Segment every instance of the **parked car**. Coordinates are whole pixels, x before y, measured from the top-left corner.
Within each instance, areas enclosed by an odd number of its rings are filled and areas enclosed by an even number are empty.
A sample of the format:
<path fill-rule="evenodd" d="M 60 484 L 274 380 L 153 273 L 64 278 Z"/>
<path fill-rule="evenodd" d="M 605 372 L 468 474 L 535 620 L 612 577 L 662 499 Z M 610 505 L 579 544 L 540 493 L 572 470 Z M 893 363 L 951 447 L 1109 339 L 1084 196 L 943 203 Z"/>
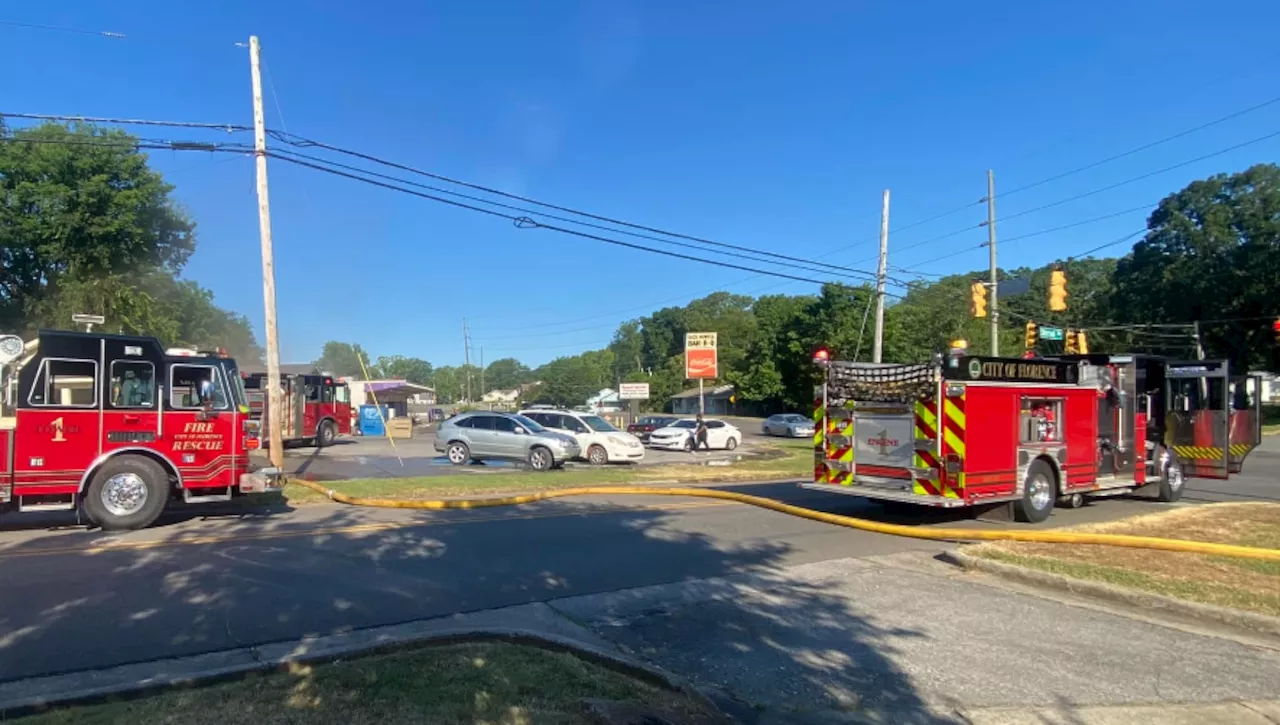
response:
<path fill-rule="evenodd" d="M 611 462 L 641 462 L 645 454 L 643 443 L 636 436 L 620 430 L 598 415 L 562 409 L 555 410 L 527 409 L 520 414 L 549 429 L 570 435 L 576 439 L 583 457 L 593 465 L 602 465 Z"/>
<path fill-rule="evenodd" d="M 635 422 L 627 426 L 627 432 L 633 434 L 643 442 L 647 443 L 652 432 L 660 428 L 668 426 L 679 419 L 674 416 L 646 416 L 640 418 Z"/>
<path fill-rule="evenodd" d="M 695 443 L 694 436 L 698 422 L 693 418 L 682 418 L 665 427 L 654 430 L 650 436 L 649 443 L 651 447 L 669 450 L 679 450 L 692 451 Z M 722 420 L 706 418 L 707 434 L 707 443 L 710 448 L 732 450 L 736 448 L 743 438 L 742 433 L 738 428 Z"/>
<path fill-rule="evenodd" d="M 496 412 L 470 412 L 457 415 L 441 423 L 434 442 L 435 450 L 445 454 L 450 463 L 457 465 L 490 459 L 523 461 L 535 470 L 547 470 L 558 467 L 581 454 L 581 448 L 573 436 L 550 430 L 523 416 Z"/>
<path fill-rule="evenodd" d="M 776 414 L 766 419 L 762 424 L 762 431 L 764 435 L 795 437 L 800 438 L 813 436 L 815 432 L 815 427 L 811 418 L 797 414 Z"/>

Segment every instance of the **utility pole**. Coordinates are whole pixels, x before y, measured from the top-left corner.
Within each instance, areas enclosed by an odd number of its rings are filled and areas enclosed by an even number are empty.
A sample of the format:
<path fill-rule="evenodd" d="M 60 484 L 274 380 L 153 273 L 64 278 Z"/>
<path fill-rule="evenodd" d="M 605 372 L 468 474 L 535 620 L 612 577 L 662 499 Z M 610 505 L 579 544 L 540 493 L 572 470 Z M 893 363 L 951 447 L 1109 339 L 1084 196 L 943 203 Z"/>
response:
<path fill-rule="evenodd" d="M 483 398 L 487 391 L 485 383 L 485 373 L 484 350 L 482 345 L 480 349 L 479 361 L 480 385 L 479 395 Z"/>
<path fill-rule="evenodd" d="M 991 347 L 991 356 L 999 357 L 998 281 L 996 239 L 994 187 L 994 177 L 992 169 L 987 171 L 987 219 L 990 273 L 989 288 L 990 286 L 989 308 Z"/>
<path fill-rule="evenodd" d="M 878 363 L 882 362 L 885 290 L 887 266 L 890 192 L 887 188 L 883 193 L 880 238 L 879 259 L 877 277 L 877 293 L 875 334 L 873 346 L 873 362 Z"/>
<path fill-rule="evenodd" d="M 465 395 L 468 403 L 472 402 L 470 354 L 469 332 L 465 316 L 463 322 L 464 348 L 465 388 Z"/>
<path fill-rule="evenodd" d="M 276 307 L 273 251 L 269 204 L 265 123 L 260 65 L 260 44 L 257 36 L 250 36 L 249 49 L 251 68 L 254 129 L 254 149 L 261 249 L 262 258 L 268 401 L 269 456 L 272 466 L 283 472 L 284 464 L 282 431 L 283 403 L 279 365 L 280 361 Z"/>

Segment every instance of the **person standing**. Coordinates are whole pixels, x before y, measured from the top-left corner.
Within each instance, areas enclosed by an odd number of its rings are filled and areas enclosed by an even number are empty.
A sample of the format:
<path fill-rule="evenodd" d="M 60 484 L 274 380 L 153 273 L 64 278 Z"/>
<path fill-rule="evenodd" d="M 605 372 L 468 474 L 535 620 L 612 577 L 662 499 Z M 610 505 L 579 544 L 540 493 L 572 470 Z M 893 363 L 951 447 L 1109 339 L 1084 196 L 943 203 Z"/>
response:
<path fill-rule="evenodd" d="M 710 449 L 708 440 L 708 431 L 707 426 L 701 414 L 698 414 L 696 418 L 695 443 L 693 450 L 696 452 L 700 447 L 704 447 L 709 453 Z"/>

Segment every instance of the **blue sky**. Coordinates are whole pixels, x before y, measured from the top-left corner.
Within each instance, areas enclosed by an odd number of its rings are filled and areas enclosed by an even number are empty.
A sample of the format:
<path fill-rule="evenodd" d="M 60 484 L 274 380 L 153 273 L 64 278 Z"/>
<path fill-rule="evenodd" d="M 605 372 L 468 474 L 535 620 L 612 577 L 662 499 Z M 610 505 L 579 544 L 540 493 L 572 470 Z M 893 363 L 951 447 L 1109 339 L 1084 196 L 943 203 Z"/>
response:
<path fill-rule="evenodd" d="M 259 34 L 268 73 L 268 125 L 535 198 L 694 235 L 873 270 L 882 189 L 892 189 L 891 228 L 901 227 L 981 198 L 988 167 L 995 170 L 999 218 L 1203 156 L 1280 130 L 1280 103 L 1118 161 L 1002 198 L 1009 191 L 1277 97 L 1279 3 L 1273 0 L 1061 3 L 994 2 L 679 2 L 675 0 L 546 0 L 542 2 L 225 2 L 210 4 L 132 1 L 7 4 L 0 20 L 126 33 L 124 40 L 0 25 L 0 111 L 250 123 L 248 52 L 235 44 Z M 288 362 L 313 359 L 326 339 L 358 341 L 375 355 L 414 354 L 439 365 L 461 363 L 463 314 L 487 360 L 514 355 L 532 365 L 606 344 L 618 322 L 722 288 L 747 294 L 815 291 L 816 285 L 759 277 L 537 230 L 273 161 L 270 173 L 282 355 Z M 184 274 L 213 290 L 220 304 L 248 315 L 261 334 L 262 300 L 253 165 L 247 158 L 155 151 L 153 161 L 177 187 L 176 196 L 198 222 L 199 248 Z M 1155 203 L 1190 180 L 1277 159 L 1278 137 L 1066 204 L 996 223 L 1001 239 Z M 890 235 L 890 264 L 947 274 L 986 266 L 982 206 Z M 999 246 L 1001 266 L 1036 265 L 1102 244 L 1144 226 L 1145 212 L 1139 212 Z M 218 140 L 219 134 L 134 128 L 145 137 Z M 970 231 L 926 245 L 920 243 L 968 227 Z"/>

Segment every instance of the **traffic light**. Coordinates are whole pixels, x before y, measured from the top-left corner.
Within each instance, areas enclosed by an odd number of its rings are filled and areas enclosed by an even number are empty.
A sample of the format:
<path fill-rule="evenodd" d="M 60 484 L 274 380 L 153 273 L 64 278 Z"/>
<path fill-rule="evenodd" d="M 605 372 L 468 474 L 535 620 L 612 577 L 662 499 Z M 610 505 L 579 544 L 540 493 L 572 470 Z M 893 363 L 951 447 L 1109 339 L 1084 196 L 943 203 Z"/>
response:
<path fill-rule="evenodd" d="M 1061 270 L 1052 270 L 1049 285 L 1049 298 L 1048 302 L 1049 310 L 1054 311 L 1065 311 L 1067 308 L 1066 274 Z"/>
<path fill-rule="evenodd" d="M 974 281 L 971 285 L 971 303 L 970 307 L 972 316 L 976 318 L 983 318 L 987 316 L 987 289 L 985 284 L 979 281 Z"/>
<path fill-rule="evenodd" d="M 1272 324 L 1274 337 L 1276 344 L 1280 344 L 1280 318 L 1277 318 Z"/>
<path fill-rule="evenodd" d="M 1068 354 L 1075 354 L 1079 352 L 1076 332 L 1069 329 L 1065 331 L 1064 338 L 1064 342 L 1065 352 Z"/>
<path fill-rule="evenodd" d="M 1085 330 L 1077 331 L 1076 338 L 1076 347 L 1078 354 L 1087 355 L 1089 352 L 1088 344 Z"/>
<path fill-rule="evenodd" d="M 1038 341 L 1038 334 L 1039 330 L 1038 325 L 1034 322 L 1027 322 L 1025 330 L 1025 339 L 1024 346 L 1029 350 L 1035 348 Z"/>

